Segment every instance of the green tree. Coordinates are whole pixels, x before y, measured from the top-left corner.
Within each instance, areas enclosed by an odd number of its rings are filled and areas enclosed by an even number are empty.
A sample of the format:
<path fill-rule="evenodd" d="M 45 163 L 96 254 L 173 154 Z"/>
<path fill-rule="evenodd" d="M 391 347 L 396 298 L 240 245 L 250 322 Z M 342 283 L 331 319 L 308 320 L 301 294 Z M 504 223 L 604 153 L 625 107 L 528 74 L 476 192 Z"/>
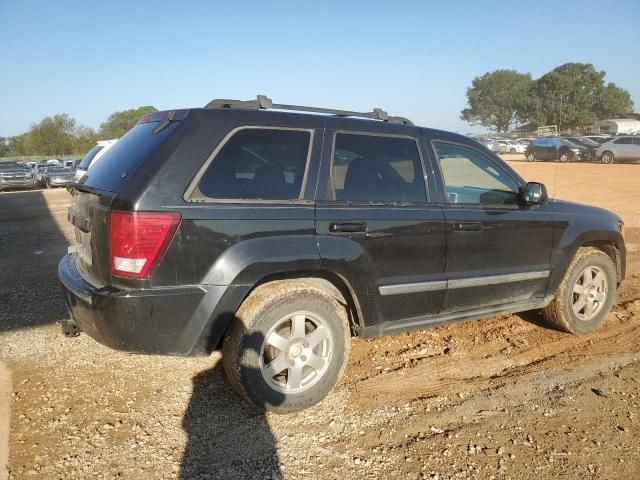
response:
<path fill-rule="evenodd" d="M 9 148 L 8 156 L 21 156 L 26 154 L 25 149 L 25 141 L 27 133 L 15 136 L 9 138 L 7 143 Z"/>
<path fill-rule="evenodd" d="M 515 122 L 524 122 L 531 111 L 536 109 L 534 99 L 530 94 L 534 86 L 531 76 L 527 74 L 523 74 L 513 70 L 497 70 L 473 79 L 471 87 L 467 89 L 468 108 L 465 108 L 462 112 L 461 118 L 473 124 L 478 124 L 495 129 L 499 132 L 507 131 Z"/>
<path fill-rule="evenodd" d="M 592 64 L 572 63 L 567 63 L 556 68 L 536 81 L 536 92 L 540 102 L 540 108 L 533 117 L 534 123 L 541 124 L 557 124 L 559 129 L 588 125 L 600 119 L 615 116 L 621 116 L 631 112 L 633 105 L 628 93 L 611 83 L 605 87 L 604 82 L 605 72 L 596 70 Z"/>
<path fill-rule="evenodd" d="M 74 145 L 76 125 L 76 121 L 66 113 L 54 115 L 53 117 L 46 117 L 38 123 L 33 124 L 24 141 L 24 147 L 26 155 L 61 155 L 73 153 Z"/>
<path fill-rule="evenodd" d="M 8 155 L 10 151 L 10 148 L 8 144 L 8 139 L 4 137 L 0 137 L 0 157 L 4 157 Z"/>
<path fill-rule="evenodd" d="M 109 116 L 107 120 L 101 124 L 99 131 L 99 135 L 101 139 L 112 139 L 119 138 L 123 135 L 137 123 L 140 117 L 146 114 L 157 112 L 156 108 L 152 106 L 143 106 L 136 109 L 132 109 L 123 111 L 115 112 Z"/>
<path fill-rule="evenodd" d="M 83 155 L 96 145 L 97 138 L 97 134 L 92 128 L 84 126 L 78 126 L 75 131 L 75 137 L 74 144 L 73 153 L 77 155 Z"/>
<path fill-rule="evenodd" d="M 624 116 L 627 117 L 633 116 L 633 104 L 629 92 L 616 86 L 615 84 L 610 83 L 605 87 L 604 87 L 596 103 L 596 114 L 598 119 L 613 118 Z"/>

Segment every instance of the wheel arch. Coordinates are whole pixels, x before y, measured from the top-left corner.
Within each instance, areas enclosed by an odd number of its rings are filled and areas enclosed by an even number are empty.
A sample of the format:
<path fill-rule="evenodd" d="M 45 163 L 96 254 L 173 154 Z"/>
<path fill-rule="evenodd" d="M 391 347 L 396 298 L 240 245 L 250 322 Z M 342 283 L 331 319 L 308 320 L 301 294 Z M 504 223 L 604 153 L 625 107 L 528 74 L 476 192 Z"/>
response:
<path fill-rule="evenodd" d="M 292 271 L 279 272 L 267 275 L 260 279 L 248 292 L 243 301 L 257 288 L 265 284 L 282 281 L 293 281 L 310 285 L 330 296 L 344 306 L 347 311 L 350 327 L 354 334 L 359 328 L 364 327 L 364 319 L 361 306 L 361 300 L 358 294 L 348 280 L 338 273 L 328 270 L 294 270 Z"/>

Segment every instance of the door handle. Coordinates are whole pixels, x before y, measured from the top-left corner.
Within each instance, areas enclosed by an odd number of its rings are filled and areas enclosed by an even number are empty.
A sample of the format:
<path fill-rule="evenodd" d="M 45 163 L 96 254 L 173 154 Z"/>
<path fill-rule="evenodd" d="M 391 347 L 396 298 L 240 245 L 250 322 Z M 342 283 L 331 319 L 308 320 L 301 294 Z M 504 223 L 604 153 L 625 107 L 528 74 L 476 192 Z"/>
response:
<path fill-rule="evenodd" d="M 366 233 L 367 227 L 366 222 L 332 222 L 329 226 L 329 233 Z"/>
<path fill-rule="evenodd" d="M 455 231 L 481 231 L 482 229 L 482 224 L 478 222 L 456 222 L 453 227 Z"/>

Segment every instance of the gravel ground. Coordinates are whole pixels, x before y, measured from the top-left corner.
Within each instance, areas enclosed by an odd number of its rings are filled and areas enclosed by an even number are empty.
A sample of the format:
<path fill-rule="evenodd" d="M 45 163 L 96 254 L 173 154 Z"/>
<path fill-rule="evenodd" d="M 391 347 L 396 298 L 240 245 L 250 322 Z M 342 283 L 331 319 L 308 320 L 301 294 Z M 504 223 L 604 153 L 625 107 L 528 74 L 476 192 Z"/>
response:
<path fill-rule="evenodd" d="M 561 165 L 554 191 L 561 197 L 602 205 L 624 215 L 630 251 L 629 274 L 604 328 L 595 334 L 574 337 L 544 327 L 536 311 L 365 341 L 355 338 L 345 376 L 326 400 L 306 411 L 284 416 L 265 414 L 242 403 L 226 384 L 218 352 L 207 358 L 181 358 L 135 355 L 108 350 L 84 335 L 70 340 L 60 335 L 57 322 L 66 316 L 56 279 L 56 265 L 72 236 L 65 220 L 69 194 L 63 190 L 0 193 L 0 357 L 12 371 L 9 478 L 241 479 L 378 478 L 400 479 L 499 478 L 640 478 L 640 325 L 640 192 L 637 187 L 640 165 Z M 554 184 L 555 165 L 513 162 L 529 178 Z"/>

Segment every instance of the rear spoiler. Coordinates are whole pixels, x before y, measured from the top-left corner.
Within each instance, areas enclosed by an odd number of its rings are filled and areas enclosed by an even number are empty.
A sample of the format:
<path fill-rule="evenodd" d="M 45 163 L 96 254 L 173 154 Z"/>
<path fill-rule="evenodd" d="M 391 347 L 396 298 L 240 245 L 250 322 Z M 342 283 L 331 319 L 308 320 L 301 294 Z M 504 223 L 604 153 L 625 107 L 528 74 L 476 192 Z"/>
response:
<path fill-rule="evenodd" d="M 170 121 L 180 121 L 185 119 L 190 109 L 183 109 L 179 110 L 171 110 L 161 111 L 149 114 L 142 115 L 138 120 L 137 124 L 151 123 L 161 122 L 171 115 Z"/>

